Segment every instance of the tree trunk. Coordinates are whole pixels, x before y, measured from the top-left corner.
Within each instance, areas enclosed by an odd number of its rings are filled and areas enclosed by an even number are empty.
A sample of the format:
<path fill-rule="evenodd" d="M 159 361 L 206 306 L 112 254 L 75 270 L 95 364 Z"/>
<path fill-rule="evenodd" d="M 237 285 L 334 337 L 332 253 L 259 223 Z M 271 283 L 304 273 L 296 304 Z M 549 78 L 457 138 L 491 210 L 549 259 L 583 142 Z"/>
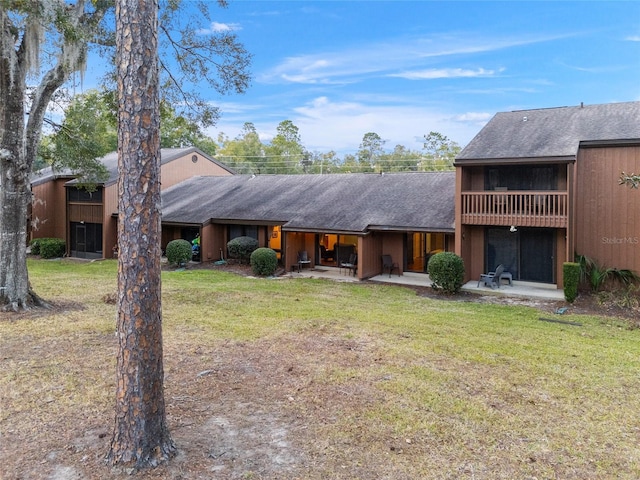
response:
<path fill-rule="evenodd" d="M 28 116 L 25 111 L 26 74 L 32 66 L 29 51 L 38 51 L 40 45 L 32 45 L 39 39 L 24 33 L 16 50 L 4 47 L 16 44 L 16 38 L 6 13 L 0 9 L 0 44 L 3 48 L 3 53 L 0 57 L 0 304 L 14 310 L 25 309 L 32 305 L 47 306 L 31 289 L 28 278 L 26 255 L 28 205 L 31 201 L 30 178 L 33 162 L 36 157 L 45 113 L 52 96 L 64 83 L 77 66 L 77 59 L 85 56 L 87 47 L 85 43 L 76 44 L 82 39 L 72 39 L 62 45 L 57 62 L 43 77 L 31 96 Z M 75 20 L 83 17 L 83 3 L 79 1 L 74 11 L 77 16 Z M 99 22 L 105 12 L 99 11 L 86 22 Z M 38 4 L 31 5 L 38 10 Z M 65 10 L 69 15 L 72 10 Z"/>
<path fill-rule="evenodd" d="M 0 97 L 3 103 L 0 107 L 0 303 L 16 311 L 21 308 L 28 309 L 29 297 L 29 285 L 26 261 L 27 221 L 27 208 L 30 198 L 29 172 L 31 166 L 28 161 L 23 140 L 24 136 L 24 85 L 25 71 L 19 63 L 3 57 L 0 61 Z"/>
<path fill-rule="evenodd" d="M 138 469 L 159 464 L 173 456 L 176 450 L 167 428 L 163 387 L 162 315 L 161 310 L 160 188 L 159 111 L 157 45 L 157 15 L 158 5 L 156 0 L 118 0 L 116 6 L 116 38 L 119 103 L 119 119 L 118 142 L 119 146 L 118 289 L 118 310 L 117 331 L 119 342 L 117 373 L 115 425 L 107 460 L 110 464 Z"/>

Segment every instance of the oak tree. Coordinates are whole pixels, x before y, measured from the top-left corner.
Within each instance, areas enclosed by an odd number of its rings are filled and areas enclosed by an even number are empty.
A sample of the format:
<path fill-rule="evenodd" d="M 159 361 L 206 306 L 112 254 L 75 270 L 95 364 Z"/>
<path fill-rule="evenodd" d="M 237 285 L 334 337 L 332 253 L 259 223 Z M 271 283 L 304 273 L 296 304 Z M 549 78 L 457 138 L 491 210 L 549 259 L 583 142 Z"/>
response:
<path fill-rule="evenodd" d="M 27 212 L 31 198 L 29 178 L 37 154 L 46 112 L 53 96 L 83 71 L 89 54 L 103 54 L 109 65 L 114 45 L 114 34 L 112 27 L 113 0 L 0 0 L 0 298 L 0 304 L 15 311 L 39 303 L 38 298 L 30 288 L 26 262 Z M 210 31 L 210 7 L 214 2 L 198 1 L 162 0 L 159 27 L 161 43 L 160 82 L 163 99 L 171 105 L 179 106 L 186 117 L 208 127 L 217 120 L 220 110 L 201 96 L 201 92 L 211 90 L 223 93 L 234 91 L 241 93 L 248 87 L 250 80 L 248 69 L 251 58 L 232 31 Z M 226 6 L 226 0 L 218 0 L 215 5 Z"/>

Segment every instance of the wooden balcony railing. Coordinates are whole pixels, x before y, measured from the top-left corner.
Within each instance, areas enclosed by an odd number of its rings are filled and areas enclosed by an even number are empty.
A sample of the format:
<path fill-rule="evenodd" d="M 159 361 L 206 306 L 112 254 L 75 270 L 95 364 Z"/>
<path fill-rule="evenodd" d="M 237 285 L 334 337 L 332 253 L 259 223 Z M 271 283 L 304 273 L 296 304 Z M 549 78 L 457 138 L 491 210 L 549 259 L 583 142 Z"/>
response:
<path fill-rule="evenodd" d="M 568 224 L 568 195 L 566 191 L 484 191 L 480 192 L 462 192 L 462 223 L 478 225 L 506 225 L 560 228 L 566 228 Z"/>

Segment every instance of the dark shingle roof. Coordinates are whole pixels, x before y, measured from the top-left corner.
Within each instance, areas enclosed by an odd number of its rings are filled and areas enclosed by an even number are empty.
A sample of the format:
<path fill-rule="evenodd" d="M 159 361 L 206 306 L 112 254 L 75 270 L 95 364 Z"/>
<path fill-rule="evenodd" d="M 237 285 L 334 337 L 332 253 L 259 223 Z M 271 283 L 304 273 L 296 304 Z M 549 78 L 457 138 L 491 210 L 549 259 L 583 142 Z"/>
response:
<path fill-rule="evenodd" d="M 481 159 L 504 159 L 565 158 L 570 160 L 575 158 L 580 142 L 592 141 L 597 142 L 640 140 L 640 102 L 627 102 L 596 105 L 590 105 L 504 112 L 496 114 L 462 151 L 456 158 L 456 163 Z"/>
<path fill-rule="evenodd" d="M 195 147 L 186 147 L 184 148 L 165 148 L 161 149 L 161 164 L 163 165 L 183 156 L 187 155 L 193 152 L 215 163 L 229 172 L 234 173 L 229 167 L 215 160 L 200 150 Z M 75 179 L 76 175 L 71 170 L 67 169 L 58 170 L 54 171 L 51 167 L 47 167 L 32 177 L 32 185 L 36 185 L 58 178 L 72 178 L 68 184 L 71 185 L 78 183 Z M 112 152 L 99 159 L 108 171 L 109 175 L 108 179 L 102 183 L 106 186 L 116 183 L 118 178 L 118 156 L 117 152 Z"/>
<path fill-rule="evenodd" d="M 350 232 L 365 232 L 369 229 L 454 232 L 455 171 L 421 173 L 294 175 L 263 175 L 254 177 L 242 175 L 220 177 L 208 176 L 195 177 L 165 190 L 162 194 L 162 221 L 166 223 L 203 224 L 209 221 L 238 223 L 255 222 L 281 224 L 285 230 Z"/>

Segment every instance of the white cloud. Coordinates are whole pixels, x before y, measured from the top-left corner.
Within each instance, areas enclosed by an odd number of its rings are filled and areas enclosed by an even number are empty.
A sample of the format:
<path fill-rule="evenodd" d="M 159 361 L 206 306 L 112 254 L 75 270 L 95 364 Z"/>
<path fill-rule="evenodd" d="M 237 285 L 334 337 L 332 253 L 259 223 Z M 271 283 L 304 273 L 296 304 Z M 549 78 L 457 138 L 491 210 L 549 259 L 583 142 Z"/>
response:
<path fill-rule="evenodd" d="M 517 38 L 482 39 L 472 32 L 464 35 L 436 35 L 429 37 L 401 38 L 382 42 L 350 47 L 346 46 L 341 50 L 298 55 L 285 58 L 277 65 L 259 75 L 257 80 L 267 83 L 291 82 L 302 83 L 326 83 L 353 82 L 355 78 L 371 75 L 386 75 L 390 72 L 401 70 L 410 71 L 424 65 L 443 61 L 448 57 L 481 53 L 554 40 L 571 36 L 571 34 L 550 36 L 521 36 Z M 475 70 L 426 68 L 423 72 L 430 72 L 435 75 L 473 76 L 495 74 L 495 71 L 481 69 Z"/>
<path fill-rule="evenodd" d="M 423 136 L 431 131 L 439 132 L 464 147 L 491 117 L 493 113 L 474 112 L 462 111 L 458 113 L 445 112 L 437 109 L 403 102 L 394 102 L 386 104 L 372 104 L 356 101 L 334 101 L 327 96 L 318 96 L 286 112 L 281 112 L 277 115 L 263 115 L 258 111 L 247 112 L 244 107 L 234 108 L 230 105 L 220 105 L 224 114 L 216 127 L 208 130 L 207 134 L 216 139 L 219 132 L 224 132 L 227 137 L 234 138 L 240 133 L 248 113 L 263 142 L 269 142 L 276 134 L 278 124 L 284 120 L 290 120 L 298 127 L 303 145 L 311 151 L 324 152 L 335 151 L 341 156 L 348 154 L 355 154 L 365 134 L 373 131 L 386 141 L 385 148 L 390 151 L 398 144 L 412 150 L 422 150 Z M 238 114 L 230 113 L 237 110 Z"/>
<path fill-rule="evenodd" d="M 197 32 L 202 35 L 210 35 L 216 33 L 222 33 L 236 31 L 243 29 L 240 24 L 234 23 L 227 23 L 211 22 L 209 29 L 201 29 Z"/>
<path fill-rule="evenodd" d="M 499 71 L 493 70 L 488 70 L 483 68 L 479 68 L 474 70 L 458 68 L 443 68 L 439 69 L 431 69 L 412 71 L 388 75 L 391 77 L 405 78 L 411 80 L 425 80 L 449 78 L 461 78 L 484 77 L 489 77 L 494 76 Z M 505 69 L 500 69 L 500 73 Z"/>
<path fill-rule="evenodd" d="M 319 97 L 295 110 L 298 115 L 291 120 L 299 127 L 302 139 L 309 149 L 324 152 L 332 150 L 342 153 L 355 153 L 365 133 L 372 132 L 379 134 L 386 142 L 385 147 L 391 151 L 397 144 L 413 150 L 422 150 L 422 136 L 431 131 L 438 131 L 464 146 L 479 130 L 478 124 L 490 118 L 490 114 L 463 113 L 458 115 L 445 114 L 436 110 L 410 105 L 370 105 L 353 102 L 332 102 L 328 97 Z"/>
<path fill-rule="evenodd" d="M 626 37 L 625 40 L 635 42 L 640 42 L 640 35 L 633 35 Z"/>
<path fill-rule="evenodd" d="M 456 121 L 465 122 L 485 122 L 489 120 L 493 115 L 493 113 L 481 112 L 468 112 L 456 115 L 454 118 Z"/>

